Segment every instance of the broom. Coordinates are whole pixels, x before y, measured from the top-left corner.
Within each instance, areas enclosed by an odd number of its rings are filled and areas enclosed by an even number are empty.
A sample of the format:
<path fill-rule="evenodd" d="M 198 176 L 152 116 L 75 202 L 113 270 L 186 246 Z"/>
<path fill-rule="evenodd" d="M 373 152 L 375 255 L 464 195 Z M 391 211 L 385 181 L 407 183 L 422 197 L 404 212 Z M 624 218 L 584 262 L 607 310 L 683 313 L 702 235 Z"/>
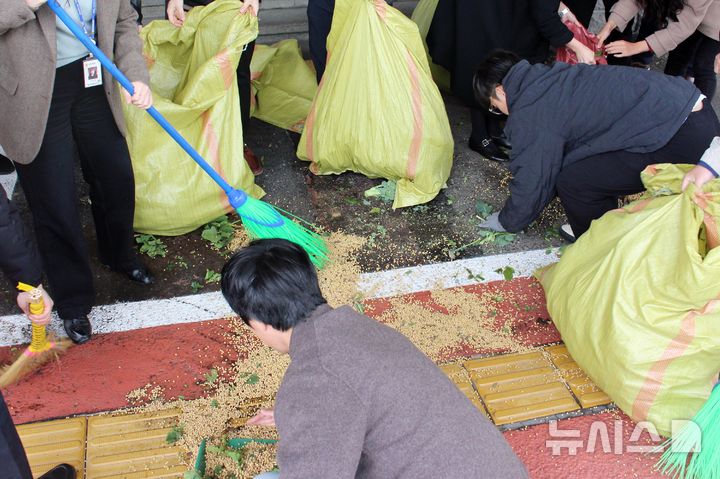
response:
<path fill-rule="evenodd" d="M 328 248 L 320 235 L 297 223 L 286 218 L 274 207 L 260 200 L 252 198 L 245 192 L 229 185 L 201 156 L 162 115 L 154 106 L 146 110 L 150 115 L 192 158 L 225 192 L 232 207 L 237 211 L 248 234 L 252 239 L 277 238 L 289 240 L 304 248 L 315 265 L 321 269 L 328 260 Z M 134 93 L 134 87 L 128 79 L 94 43 L 62 8 L 56 0 L 49 0 L 48 5 L 73 34 L 131 95 Z M 285 213 L 299 220 L 301 219 L 286 212 Z"/>
<path fill-rule="evenodd" d="M 678 433 L 664 443 L 660 448 L 667 447 L 655 467 L 661 473 L 682 479 L 720 479 L 720 383 L 717 383 L 713 389 L 710 396 L 704 405 L 687 425 Z"/>
<path fill-rule="evenodd" d="M 59 354 L 68 349 L 72 343 L 68 340 L 58 340 L 48 339 L 45 325 L 37 325 L 33 323 L 31 344 L 18 358 L 14 363 L 5 367 L 0 375 L 0 388 L 13 384 L 22 377 L 38 368 L 47 361 L 57 358 Z M 17 288 L 30 294 L 29 313 L 34 314 L 41 314 L 45 308 L 41 290 L 19 282 Z"/>

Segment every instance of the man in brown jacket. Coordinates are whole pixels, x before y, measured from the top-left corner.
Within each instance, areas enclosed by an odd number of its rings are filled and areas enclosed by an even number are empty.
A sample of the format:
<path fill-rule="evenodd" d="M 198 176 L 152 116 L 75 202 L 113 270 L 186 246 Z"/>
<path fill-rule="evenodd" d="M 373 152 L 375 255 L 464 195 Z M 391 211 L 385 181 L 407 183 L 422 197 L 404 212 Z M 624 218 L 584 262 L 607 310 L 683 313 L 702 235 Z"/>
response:
<path fill-rule="evenodd" d="M 354 478 L 398 479 L 527 478 L 524 467 L 497 430 L 431 361 L 400 333 L 345 306 L 337 309 L 328 306 L 320 291 L 315 270 L 303 248 L 284 240 L 259 240 L 240 251 L 225 265 L 222 274 L 222 291 L 230 306 L 265 344 L 290 356 L 292 360 L 277 394 L 275 411 L 263 410 L 249 424 L 276 424 L 280 438 L 278 461 L 281 479 L 331 479 Z"/>
<path fill-rule="evenodd" d="M 37 239 L 49 285 L 68 336 L 78 344 L 90 340 L 91 326 L 87 317 L 94 303 L 93 275 L 82 229 L 74 166 L 77 153 L 89 190 L 101 262 L 137 282 L 147 284 L 153 279 L 140 263 L 133 245 L 134 179 L 124 134 L 125 128 L 118 87 L 108 72 L 104 71 L 101 79 L 97 62 L 42 0 L 3 0 L 0 9 L 0 142 L 9 158 L 15 162 L 19 180 L 33 214 Z M 125 99 L 141 109 L 152 105 L 148 74 L 136 25 L 137 16 L 128 0 L 60 0 L 59 4 L 133 82 L 136 94 Z"/>

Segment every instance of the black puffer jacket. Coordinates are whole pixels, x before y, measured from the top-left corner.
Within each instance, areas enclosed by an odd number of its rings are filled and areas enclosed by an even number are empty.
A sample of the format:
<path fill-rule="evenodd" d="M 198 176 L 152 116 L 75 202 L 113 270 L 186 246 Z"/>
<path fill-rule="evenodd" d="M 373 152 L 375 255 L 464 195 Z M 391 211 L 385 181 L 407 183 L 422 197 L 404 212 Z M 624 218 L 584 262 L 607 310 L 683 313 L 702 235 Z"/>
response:
<path fill-rule="evenodd" d="M 0 185 L 0 269 L 14 286 L 20 281 L 35 286 L 41 283 L 41 270 L 34 243 L 28 239 L 24 233 L 22 222 L 18 212 L 7 198 L 5 191 Z"/>
<path fill-rule="evenodd" d="M 640 153 L 655 151 L 667 144 L 686 119 L 701 94 L 690 82 L 680 78 L 628 67 L 572 65 L 557 62 L 554 66 L 536 65 L 523 61 L 513 67 L 503 80 L 509 111 L 505 132 L 512 145 L 510 168 L 513 178 L 510 187 L 510 196 L 500 214 L 500 222 L 507 231 L 516 232 L 528 226 L 554 197 L 557 176 L 563 168 L 575 162 L 597 154 L 621 150 Z"/>

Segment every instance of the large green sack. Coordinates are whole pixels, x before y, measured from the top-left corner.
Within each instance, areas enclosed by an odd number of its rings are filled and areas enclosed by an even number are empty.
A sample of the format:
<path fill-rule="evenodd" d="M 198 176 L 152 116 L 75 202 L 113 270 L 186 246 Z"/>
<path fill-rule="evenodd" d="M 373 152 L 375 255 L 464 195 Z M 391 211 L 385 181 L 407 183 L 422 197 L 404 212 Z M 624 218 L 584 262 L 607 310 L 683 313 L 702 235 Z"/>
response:
<path fill-rule="evenodd" d="M 441 90 L 449 92 L 451 89 L 451 83 L 450 74 L 446 69 L 441 66 L 434 64 L 430 58 L 426 41 L 427 35 L 438 4 L 440 0 L 420 0 L 417 4 L 412 14 L 411 18 L 418 26 L 422 38 L 425 51 L 428 56 L 428 60 L 433 79 Z"/>
<path fill-rule="evenodd" d="M 380 177 L 398 181 L 393 208 L 416 205 L 432 200 L 444 185 L 450 173 L 453 157 L 453 141 L 442 97 L 432 79 L 417 25 L 382 0 L 336 0 L 331 31 L 327 41 L 328 63 L 304 129 L 297 151 L 299 158 L 312 162 L 311 171 L 316 174 L 337 174 L 350 170 L 375 178 Z"/>
<path fill-rule="evenodd" d="M 303 58 L 297 40 L 292 39 L 279 42 L 271 46 L 256 45 L 250 67 L 253 91 L 252 116 L 278 127 L 299 133 L 303 130 L 307 116 L 317 89 L 316 74 Z"/>
<path fill-rule="evenodd" d="M 189 12 L 182 28 L 178 29 L 166 21 L 154 21 L 143 29 L 144 53 L 149 69 L 155 106 L 228 182 L 255 197 L 265 194 L 255 183 L 252 173 L 244 160 L 242 130 L 236 70 L 243 47 L 256 38 L 258 32 L 257 19 L 251 14 L 238 15 L 241 3 L 236 0 L 221 0 L 201 8 L 195 8 Z M 135 229 L 140 232 L 164 235 L 179 235 L 191 231 L 221 215 L 232 210 L 224 193 L 146 112 L 126 106 L 125 112 L 128 128 L 128 143 L 134 168 L 136 188 Z"/>
<path fill-rule="evenodd" d="M 692 184 L 684 193 L 680 193 L 681 179 L 690 166 L 660 164 L 649 167 L 641 174 L 648 191 L 641 199 L 603 216 L 565 252 L 558 263 L 538 274 L 546 293 L 548 310 L 573 358 L 625 413 L 637 421 L 650 421 L 661 434 L 668 436 L 672 431 L 672 421 L 691 419 L 709 396 L 720 369 L 720 254 L 718 226 L 720 222 L 720 181 L 711 181 L 699 192 Z"/>

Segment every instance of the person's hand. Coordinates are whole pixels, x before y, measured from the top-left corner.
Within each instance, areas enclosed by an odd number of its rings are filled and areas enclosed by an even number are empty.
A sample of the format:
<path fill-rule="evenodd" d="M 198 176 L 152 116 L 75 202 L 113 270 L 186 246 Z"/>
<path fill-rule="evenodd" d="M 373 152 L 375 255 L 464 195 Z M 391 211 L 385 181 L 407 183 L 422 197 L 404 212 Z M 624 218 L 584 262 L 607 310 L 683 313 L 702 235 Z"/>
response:
<path fill-rule="evenodd" d="M 566 45 L 571 49 L 576 55 L 578 63 L 591 64 L 591 65 L 596 63 L 595 53 L 589 48 L 576 39 L 574 39 Z"/>
<path fill-rule="evenodd" d="M 598 41 L 598 47 L 600 48 L 608 38 L 610 34 L 616 26 L 613 21 L 608 21 L 597 34 Z"/>
<path fill-rule="evenodd" d="M 260 411 L 246 422 L 246 426 L 247 425 L 275 426 L 274 413 L 274 409 L 260 409 Z"/>
<path fill-rule="evenodd" d="M 480 228 L 489 229 L 498 232 L 506 232 L 506 229 L 502 225 L 499 219 L 499 211 L 488 216 L 479 226 Z"/>
<path fill-rule="evenodd" d="M 25 0 L 26 5 L 30 8 L 30 9 L 35 10 L 39 9 L 43 4 L 47 3 L 47 0 Z"/>
<path fill-rule="evenodd" d="M 649 51 L 649 47 L 645 41 L 635 42 L 628 42 L 623 40 L 619 40 L 608 44 L 604 49 L 607 54 L 622 58 L 623 57 L 627 57 Z"/>
<path fill-rule="evenodd" d="M 185 20 L 185 12 L 183 8 L 183 0 L 169 0 L 166 10 L 169 22 L 177 27 L 182 27 Z"/>
<path fill-rule="evenodd" d="M 244 0 L 243 6 L 239 9 L 241 14 L 245 13 L 249 11 L 252 15 L 257 16 L 259 9 L 259 0 Z"/>
<path fill-rule="evenodd" d="M 135 106 L 142 109 L 147 109 L 152 106 L 153 100 L 150 88 L 142 82 L 132 82 L 134 89 L 134 93 L 131 97 L 126 90 L 122 90 L 126 103 L 130 104 L 131 103 Z"/>
<path fill-rule="evenodd" d="M 37 325 L 46 325 L 50 322 L 52 310 L 54 303 L 52 299 L 44 289 L 43 289 L 41 284 L 38 288 L 42 292 L 42 296 L 44 304 L 44 311 L 40 314 L 31 314 L 29 310 L 31 300 L 30 293 L 26 292 L 20 292 L 17 297 L 17 303 L 19 308 L 27 315 L 31 322 Z"/>
<path fill-rule="evenodd" d="M 682 181 L 682 191 L 685 191 L 686 189 L 691 183 L 696 185 L 697 188 L 700 188 L 711 180 L 715 179 L 715 175 L 708 169 L 701 165 L 697 165 L 687 173 L 684 177 Z"/>

